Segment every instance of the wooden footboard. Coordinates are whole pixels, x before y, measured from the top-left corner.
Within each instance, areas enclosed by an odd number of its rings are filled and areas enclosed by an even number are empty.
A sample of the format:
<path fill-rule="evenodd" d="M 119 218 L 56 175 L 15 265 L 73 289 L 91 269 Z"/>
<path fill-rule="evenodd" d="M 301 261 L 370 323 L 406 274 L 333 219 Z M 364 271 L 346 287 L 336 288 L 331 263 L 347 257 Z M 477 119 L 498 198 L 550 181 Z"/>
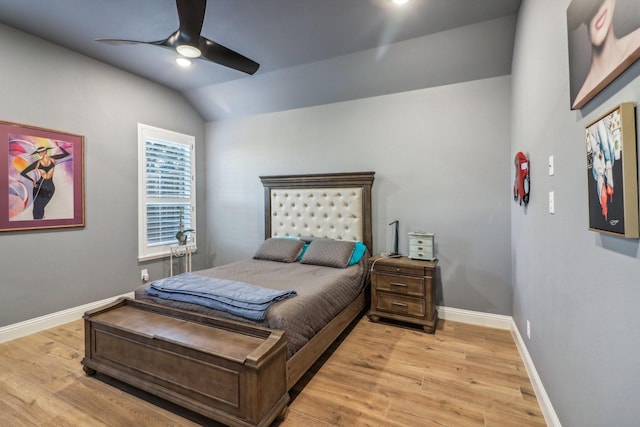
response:
<path fill-rule="evenodd" d="M 82 362 L 88 375 L 100 372 L 228 425 L 237 427 L 268 426 L 277 416 L 285 411 L 289 400 L 286 384 L 286 342 L 283 331 L 266 329 L 132 300 L 123 299 L 115 303 L 85 314 L 85 357 Z"/>

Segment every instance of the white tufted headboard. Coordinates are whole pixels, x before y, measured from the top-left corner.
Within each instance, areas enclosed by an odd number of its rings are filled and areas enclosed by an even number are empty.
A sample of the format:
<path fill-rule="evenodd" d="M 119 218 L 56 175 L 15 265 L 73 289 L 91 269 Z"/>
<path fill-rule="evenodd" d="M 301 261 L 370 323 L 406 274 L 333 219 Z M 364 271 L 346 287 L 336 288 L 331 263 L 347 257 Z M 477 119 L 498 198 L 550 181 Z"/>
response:
<path fill-rule="evenodd" d="M 265 190 L 265 238 L 272 237 L 302 236 L 325 237 L 339 240 L 362 241 L 372 252 L 371 189 L 375 172 L 361 172 L 357 173 L 344 173 L 274 176 L 260 176 Z"/>

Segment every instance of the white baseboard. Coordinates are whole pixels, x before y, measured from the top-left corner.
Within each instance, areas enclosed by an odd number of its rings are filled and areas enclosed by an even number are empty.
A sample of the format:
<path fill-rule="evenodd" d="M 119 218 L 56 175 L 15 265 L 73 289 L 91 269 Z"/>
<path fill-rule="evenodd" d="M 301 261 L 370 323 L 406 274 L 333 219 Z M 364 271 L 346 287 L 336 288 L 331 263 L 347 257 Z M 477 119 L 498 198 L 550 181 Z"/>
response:
<path fill-rule="evenodd" d="M 543 414 L 545 421 L 549 427 L 562 427 L 540 378 L 523 339 L 515 323 L 514 319 L 510 316 L 492 314 L 447 307 L 438 307 L 438 314 L 441 319 L 460 322 L 501 329 L 510 330 L 516 345 L 524 364 Z"/>
<path fill-rule="evenodd" d="M 527 349 L 526 345 L 513 319 L 512 320 L 511 332 L 522 359 L 531 382 L 548 427 L 561 427 L 560 421 L 552 405 L 548 395 L 538 374 L 534 364 Z"/>
<path fill-rule="evenodd" d="M 61 311 L 3 327 L 0 327 L 0 343 L 25 336 L 31 334 L 82 318 L 85 312 L 102 306 L 112 302 L 121 297 L 126 297 L 133 298 L 134 292 L 125 294 Z"/>
<path fill-rule="evenodd" d="M 455 321 L 489 327 L 500 329 L 510 330 L 513 320 L 511 316 L 500 315 L 473 311 L 448 307 L 440 306 L 437 307 L 438 313 L 438 317 L 445 320 Z"/>

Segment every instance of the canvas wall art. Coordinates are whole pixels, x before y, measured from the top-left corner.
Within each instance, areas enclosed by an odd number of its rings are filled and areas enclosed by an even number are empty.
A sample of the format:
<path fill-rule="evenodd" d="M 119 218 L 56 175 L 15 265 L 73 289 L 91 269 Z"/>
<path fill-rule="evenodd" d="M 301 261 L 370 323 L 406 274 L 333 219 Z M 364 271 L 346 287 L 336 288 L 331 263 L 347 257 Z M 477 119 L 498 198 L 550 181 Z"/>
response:
<path fill-rule="evenodd" d="M 570 81 L 570 103 L 572 109 L 580 109 L 634 63 L 640 56 L 640 2 L 636 0 L 572 0 L 567 10 L 567 17 Z"/>
<path fill-rule="evenodd" d="M 638 200 L 635 115 L 633 103 L 623 103 L 588 125 L 585 130 L 585 136 L 587 160 L 587 176 L 589 223 L 589 230 L 607 233 L 628 238 L 638 238 Z"/>

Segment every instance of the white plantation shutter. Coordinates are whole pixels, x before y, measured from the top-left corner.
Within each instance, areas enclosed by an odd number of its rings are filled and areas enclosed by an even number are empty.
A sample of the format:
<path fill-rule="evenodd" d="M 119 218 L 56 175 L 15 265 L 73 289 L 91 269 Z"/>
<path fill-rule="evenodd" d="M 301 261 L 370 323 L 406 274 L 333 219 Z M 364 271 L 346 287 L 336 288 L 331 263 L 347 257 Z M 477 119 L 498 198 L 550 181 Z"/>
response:
<path fill-rule="evenodd" d="M 179 217 L 182 211 L 187 211 L 191 209 L 188 204 L 169 203 L 147 203 L 146 207 L 147 213 L 147 233 L 146 231 L 147 243 L 149 246 L 170 244 L 177 243 L 176 234 L 179 229 Z M 183 223 L 186 229 L 192 229 L 190 215 L 183 216 Z"/>
<path fill-rule="evenodd" d="M 139 216 L 140 231 L 139 236 L 139 259 L 150 259 L 168 255 L 170 245 L 178 243 L 175 236 L 181 222 L 186 230 L 195 228 L 195 202 L 194 137 L 139 124 L 139 144 L 140 162 L 139 181 L 140 185 Z"/>

